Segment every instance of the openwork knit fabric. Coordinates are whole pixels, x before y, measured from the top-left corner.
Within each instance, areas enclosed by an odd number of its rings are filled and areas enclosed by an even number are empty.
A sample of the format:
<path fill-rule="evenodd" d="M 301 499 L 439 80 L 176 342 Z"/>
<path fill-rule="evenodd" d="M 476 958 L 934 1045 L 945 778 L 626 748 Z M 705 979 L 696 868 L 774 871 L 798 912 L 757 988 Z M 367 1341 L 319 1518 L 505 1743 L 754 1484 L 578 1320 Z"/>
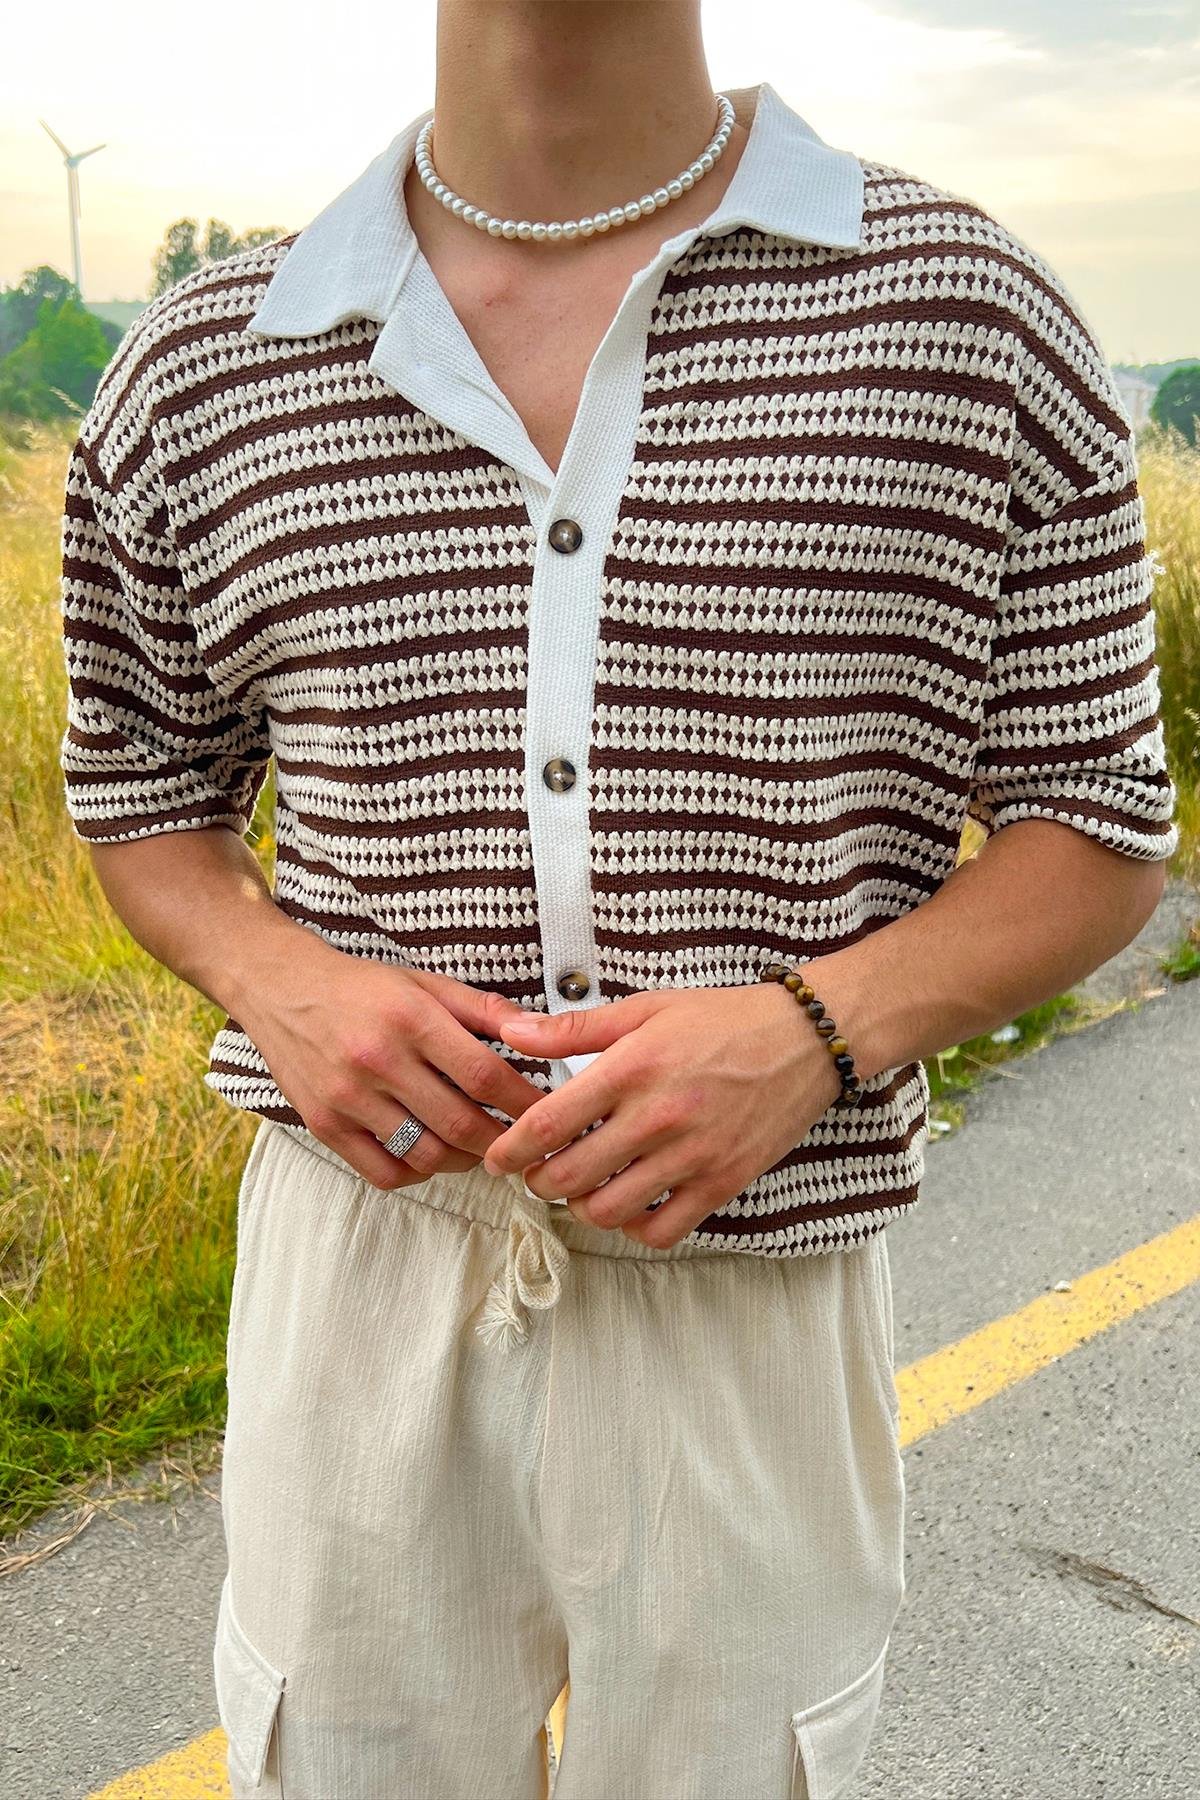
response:
<path fill-rule="evenodd" d="M 637 444 L 603 574 L 588 777 L 598 980 L 608 999 L 653 987 L 744 983 L 767 958 L 802 959 L 849 945 L 921 903 L 951 874 L 968 812 L 992 830 L 1031 816 L 1060 820 L 1135 858 L 1166 858 L 1178 842 L 1159 719 L 1151 583 L 1130 426 L 1096 337 L 1051 269 L 983 209 L 894 168 L 865 160 L 864 247 L 807 246 L 749 228 L 695 241 L 669 270 L 653 312 Z M 71 458 L 64 521 L 63 613 L 71 698 L 62 754 L 68 810 L 81 837 L 103 843 L 221 822 L 244 834 L 272 752 L 277 762 L 276 899 L 283 911 L 350 953 L 435 971 L 546 1008 L 523 792 L 523 655 L 535 534 L 513 471 L 408 403 L 365 366 L 380 325 L 359 317 L 301 343 L 260 340 L 244 330 L 292 236 L 197 271 L 142 311 L 108 366 Z M 917 1200 L 927 1129 L 928 1079 L 916 1061 L 869 1079 L 860 1108 L 828 1111 L 791 1151 L 690 1235 L 739 1252 L 792 1255 L 861 1242 Z M 206 1081 L 236 1107 L 302 1125 L 234 1017 L 215 1036 Z M 491 1046 L 544 1087 L 549 1064 Z"/>

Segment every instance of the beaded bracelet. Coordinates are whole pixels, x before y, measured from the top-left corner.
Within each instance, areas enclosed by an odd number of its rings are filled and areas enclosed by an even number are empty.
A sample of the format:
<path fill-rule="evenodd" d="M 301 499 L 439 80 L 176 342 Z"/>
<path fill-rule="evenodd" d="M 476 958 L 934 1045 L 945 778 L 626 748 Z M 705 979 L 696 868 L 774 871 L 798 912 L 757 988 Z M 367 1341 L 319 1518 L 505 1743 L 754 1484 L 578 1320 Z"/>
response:
<path fill-rule="evenodd" d="M 771 962 L 762 969 L 759 980 L 779 982 L 792 993 L 815 1023 L 816 1029 L 826 1043 L 841 1079 L 842 1092 L 832 1104 L 840 1108 L 848 1108 L 861 1100 L 861 1079 L 854 1071 L 854 1062 L 845 1038 L 838 1034 L 836 1024 L 827 1014 L 824 1006 L 806 980 L 802 968 Z"/>

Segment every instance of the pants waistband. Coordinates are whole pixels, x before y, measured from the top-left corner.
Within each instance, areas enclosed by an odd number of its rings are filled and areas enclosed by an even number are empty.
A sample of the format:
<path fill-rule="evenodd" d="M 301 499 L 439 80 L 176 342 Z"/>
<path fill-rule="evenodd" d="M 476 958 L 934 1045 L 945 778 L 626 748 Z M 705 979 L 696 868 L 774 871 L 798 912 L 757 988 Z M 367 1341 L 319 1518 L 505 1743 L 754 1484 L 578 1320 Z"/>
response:
<path fill-rule="evenodd" d="M 571 1251 L 647 1261 L 678 1261 L 729 1253 L 718 1247 L 683 1241 L 664 1249 L 644 1244 L 616 1229 L 608 1230 L 585 1223 L 563 1206 L 553 1206 L 530 1190 L 523 1174 L 493 1175 L 480 1162 L 462 1171 L 437 1171 L 426 1180 L 395 1190 L 377 1189 L 334 1150 L 306 1128 L 284 1121 L 265 1119 L 261 1129 L 279 1131 L 365 1189 L 386 1198 L 395 1195 L 508 1232 L 505 1263 L 488 1292 L 476 1328 L 479 1337 L 508 1351 L 527 1336 L 529 1314 L 556 1305 L 568 1274 Z"/>

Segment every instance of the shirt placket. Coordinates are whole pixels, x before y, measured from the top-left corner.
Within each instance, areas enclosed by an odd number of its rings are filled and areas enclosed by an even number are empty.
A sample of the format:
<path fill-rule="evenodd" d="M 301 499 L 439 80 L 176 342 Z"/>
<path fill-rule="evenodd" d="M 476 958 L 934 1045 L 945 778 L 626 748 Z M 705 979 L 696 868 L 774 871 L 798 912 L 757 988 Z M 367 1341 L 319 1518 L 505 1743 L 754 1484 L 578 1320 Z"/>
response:
<path fill-rule="evenodd" d="M 423 255 L 415 252 L 369 361 L 373 371 L 433 417 L 507 464 L 518 480 L 535 538 L 528 621 L 524 789 L 535 881 L 545 998 L 552 1014 L 602 1003 L 592 898 L 589 808 L 589 762 L 603 570 L 630 470 L 643 400 L 649 322 L 666 272 L 701 232 L 696 226 L 665 242 L 648 265 L 634 275 L 588 367 L 574 420 L 556 472 L 534 447 L 519 415 L 491 377 Z M 551 1061 L 555 1086 L 593 1061 L 595 1052 Z"/>

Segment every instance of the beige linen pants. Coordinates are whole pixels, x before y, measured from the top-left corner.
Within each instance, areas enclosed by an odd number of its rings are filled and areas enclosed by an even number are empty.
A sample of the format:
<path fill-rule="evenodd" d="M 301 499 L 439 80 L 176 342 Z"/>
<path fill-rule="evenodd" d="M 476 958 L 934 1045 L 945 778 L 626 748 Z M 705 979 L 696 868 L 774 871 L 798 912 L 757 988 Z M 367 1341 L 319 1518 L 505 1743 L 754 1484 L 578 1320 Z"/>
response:
<path fill-rule="evenodd" d="M 546 1716 L 571 1681 L 554 1800 L 828 1800 L 847 1793 L 876 1721 L 889 1632 L 903 1597 L 903 1483 L 884 1232 L 851 1249 L 776 1259 L 685 1244 L 657 1251 L 538 1201 L 521 1177 L 491 1176 L 481 1165 L 391 1192 L 375 1188 L 307 1132 L 264 1119 L 242 1175 L 228 1343 L 228 1417 L 221 1484 L 228 1567 L 220 1594 L 212 1662 L 234 1800 L 543 1800 L 549 1791 Z"/>

